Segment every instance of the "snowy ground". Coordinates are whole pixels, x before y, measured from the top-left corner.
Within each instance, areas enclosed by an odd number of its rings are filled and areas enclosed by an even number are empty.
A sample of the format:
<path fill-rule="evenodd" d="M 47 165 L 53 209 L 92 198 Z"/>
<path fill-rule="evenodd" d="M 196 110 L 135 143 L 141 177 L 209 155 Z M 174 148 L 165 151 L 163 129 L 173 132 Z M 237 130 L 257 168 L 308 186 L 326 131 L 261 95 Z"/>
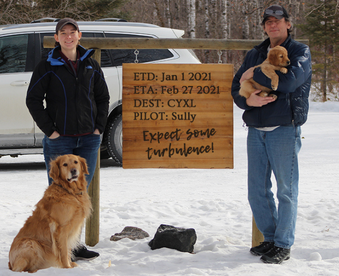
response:
<path fill-rule="evenodd" d="M 338 145 L 339 127 L 339 103 L 331 103 L 312 103 L 308 121 L 302 128 L 303 146 L 299 157 L 300 163 L 300 185 L 299 208 L 295 243 L 292 249 L 292 258 L 280 265 L 267 265 L 249 253 L 252 233 L 251 226 L 252 215 L 247 200 L 246 177 L 246 129 L 242 126 L 241 111 L 235 107 L 234 114 L 234 152 L 235 168 L 231 170 L 153 169 L 141 169 L 125 170 L 106 161 L 101 164 L 101 204 L 100 241 L 93 249 L 102 255 L 91 262 L 82 261 L 78 262 L 79 266 L 73 269 L 63 269 L 51 268 L 38 271 L 35 275 L 79 275 L 83 276 L 110 275 L 210 275 L 259 275 L 339 275 L 339 205 L 338 201 L 339 179 L 339 149 Z M 47 179 L 42 156 L 30 155 L 17 158 L 4 157 L 0 159 L 0 276 L 17 275 L 8 269 L 8 252 L 13 239 L 41 197 L 47 185 Z M 160 224 L 168 224 L 180 227 L 195 228 L 198 238 L 193 255 L 165 248 L 152 251 L 148 245 Z M 137 226 L 149 233 L 150 238 L 135 241 L 124 239 L 117 242 L 110 241 L 111 235 L 121 231 L 126 226 Z"/>

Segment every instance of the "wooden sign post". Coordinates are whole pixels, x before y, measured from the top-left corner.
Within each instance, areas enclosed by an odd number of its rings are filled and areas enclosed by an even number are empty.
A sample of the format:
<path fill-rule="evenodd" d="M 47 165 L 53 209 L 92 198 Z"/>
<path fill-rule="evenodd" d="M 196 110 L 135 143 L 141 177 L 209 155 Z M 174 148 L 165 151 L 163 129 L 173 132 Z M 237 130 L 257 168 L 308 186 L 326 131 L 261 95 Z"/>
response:
<path fill-rule="evenodd" d="M 227 64 L 123 64 L 123 168 L 233 168 L 233 101 L 230 90 L 233 77 L 233 65 Z"/>
<path fill-rule="evenodd" d="M 86 245 L 95 246 L 99 242 L 100 222 L 100 149 L 99 147 L 96 166 L 93 178 L 88 188 L 88 193 L 91 199 L 92 207 L 92 213 L 90 217 L 86 221 L 85 235 L 85 239 Z M 101 65 L 101 51 L 97 49 L 92 57 Z"/>

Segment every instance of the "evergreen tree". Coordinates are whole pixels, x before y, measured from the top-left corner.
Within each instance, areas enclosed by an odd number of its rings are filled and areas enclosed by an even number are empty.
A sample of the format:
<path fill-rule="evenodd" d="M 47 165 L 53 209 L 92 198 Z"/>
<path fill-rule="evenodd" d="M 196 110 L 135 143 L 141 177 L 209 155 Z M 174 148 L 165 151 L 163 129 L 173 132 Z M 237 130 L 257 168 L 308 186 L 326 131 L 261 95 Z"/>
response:
<path fill-rule="evenodd" d="M 338 80 L 339 78 L 338 69 L 339 56 L 337 55 L 339 38 L 338 32 L 339 30 L 339 14 L 336 0 L 317 0 L 316 3 L 309 6 L 309 12 L 306 18 L 306 23 L 299 26 L 310 40 L 310 45 L 312 50 L 313 72 L 313 85 L 316 89 L 317 94 L 321 101 L 327 101 L 333 94 L 335 98 L 338 98 L 337 87 Z"/>

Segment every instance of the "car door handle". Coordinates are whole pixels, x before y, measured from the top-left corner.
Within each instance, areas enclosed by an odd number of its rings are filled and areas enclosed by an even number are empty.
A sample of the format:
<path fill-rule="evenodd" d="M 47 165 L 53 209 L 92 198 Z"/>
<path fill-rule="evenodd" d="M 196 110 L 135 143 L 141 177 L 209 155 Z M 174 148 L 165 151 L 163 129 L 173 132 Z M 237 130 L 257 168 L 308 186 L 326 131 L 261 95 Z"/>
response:
<path fill-rule="evenodd" d="M 29 81 L 15 81 L 9 84 L 13 85 L 11 86 L 28 86 L 29 85 Z"/>

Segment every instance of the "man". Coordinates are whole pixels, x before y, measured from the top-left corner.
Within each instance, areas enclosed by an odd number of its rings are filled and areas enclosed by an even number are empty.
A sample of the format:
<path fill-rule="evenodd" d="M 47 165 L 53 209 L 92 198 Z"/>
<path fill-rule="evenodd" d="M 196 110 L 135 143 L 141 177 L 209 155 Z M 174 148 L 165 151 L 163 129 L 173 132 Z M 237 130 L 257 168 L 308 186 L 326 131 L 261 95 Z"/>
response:
<path fill-rule="evenodd" d="M 290 18 L 285 8 L 278 5 L 272 5 L 265 10 L 262 23 L 264 31 L 269 38 L 248 52 L 242 65 L 234 78 L 232 86 L 232 95 L 237 106 L 244 110 L 243 119 L 248 127 L 247 149 L 248 159 L 248 199 L 258 228 L 264 236 L 264 242 L 249 250 L 253 255 L 260 256 L 263 262 L 278 264 L 290 258 L 290 249 L 294 242 L 294 237 L 297 214 L 297 202 L 299 177 L 298 172 L 298 161 L 297 156 L 301 146 L 300 133 L 300 126 L 306 122 L 309 107 L 308 99 L 311 82 L 311 58 L 308 46 L 295 41 L 290 36 L 292 26 Z M 287 49 L 291 63 L 287 74 L 283 74 L 277 71 L 279 78 L 279 85 L 276 92 L 277 98 L 269 97 L 264 98 L 259 96 L 260 90 L 256 91 L 247 99 L 239 95 L 239 90 L 241 82 L 252 77 L 257 82 L 266 87 L 271 87 L 271 80 L 264 75 L 259 67 L 253 70 L 253 66 L 260 64 L 266 59 L 268 50 L 278 45 L 282 46 Z M 273 196 L 271 177 L 272 171 L 276 179 L 277 185 L 277 198 L 279 202 L 277 209 Z"/>

